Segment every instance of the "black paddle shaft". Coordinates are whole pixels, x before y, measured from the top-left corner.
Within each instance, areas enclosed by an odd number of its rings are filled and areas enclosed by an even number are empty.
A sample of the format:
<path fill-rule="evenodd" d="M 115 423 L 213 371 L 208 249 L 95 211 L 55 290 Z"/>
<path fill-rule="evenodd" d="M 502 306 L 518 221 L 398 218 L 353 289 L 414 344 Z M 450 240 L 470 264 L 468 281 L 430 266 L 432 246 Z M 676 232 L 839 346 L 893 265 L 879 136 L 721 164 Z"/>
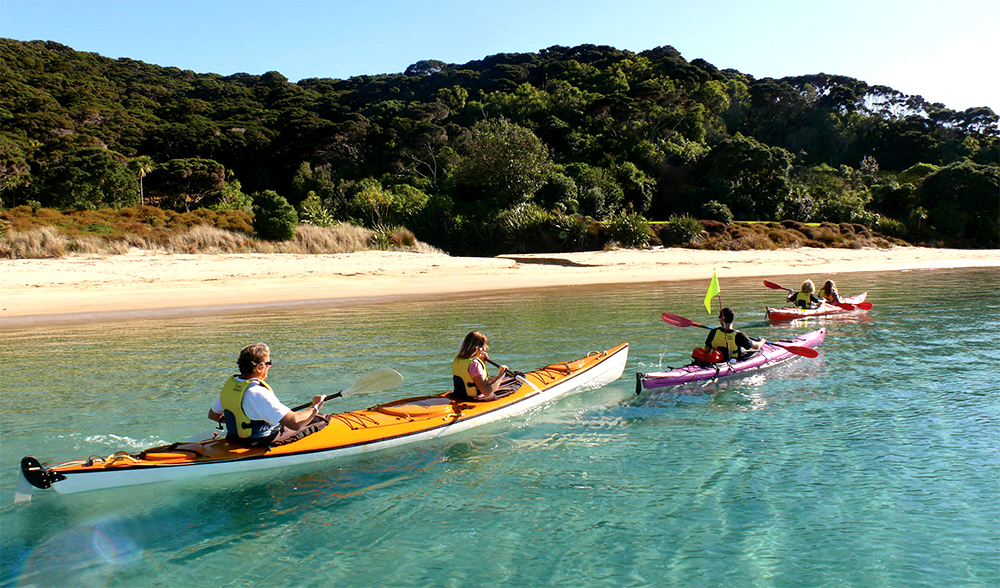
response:
<path fill-rule="evenodd" d="M 342 391 L 329 395 L 325 396 L 324 402 L 335 398 L 342 397 Z M 308 402 L 292 409 L 293 411 L 297 411 L 305 409 L 312 405 L 312 402 Z"/>

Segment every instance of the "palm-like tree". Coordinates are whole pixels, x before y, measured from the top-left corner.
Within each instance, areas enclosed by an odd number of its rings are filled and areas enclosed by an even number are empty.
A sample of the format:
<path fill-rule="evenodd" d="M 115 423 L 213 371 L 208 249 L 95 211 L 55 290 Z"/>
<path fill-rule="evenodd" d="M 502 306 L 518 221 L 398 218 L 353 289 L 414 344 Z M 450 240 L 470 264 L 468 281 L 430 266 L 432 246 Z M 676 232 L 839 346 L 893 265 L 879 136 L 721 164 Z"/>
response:
<path fill-rule="evenodd" d="M 130 161 L 133 171 L 137 174 L 140 181 L 140 205 L 144 205 L 143 186 L 142 179 L 155 169 L 155 164 L 152 158 L 148 156 L 139 156 Z"/>

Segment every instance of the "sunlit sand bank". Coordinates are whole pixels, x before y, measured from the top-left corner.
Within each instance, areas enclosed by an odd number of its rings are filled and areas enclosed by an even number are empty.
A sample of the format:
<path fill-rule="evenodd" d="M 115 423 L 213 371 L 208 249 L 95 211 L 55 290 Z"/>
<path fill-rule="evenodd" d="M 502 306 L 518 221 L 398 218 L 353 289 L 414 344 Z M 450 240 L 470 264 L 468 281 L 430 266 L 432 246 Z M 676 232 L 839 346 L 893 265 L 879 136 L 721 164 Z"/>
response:
<path fill-rule="evenodd" d="M 35 320 L 52 320 L 107 313 L 145 313 L 197 309 L 408 296 L 432 296 L 524 288 L 708 279 L 716 269 L 720 277 L 787 276 L 822 278 L 826 275 L 845 272 L 1000 266 L 1000 250 L 967 250 L 896 247 L 889 249 L 836 249 L 802 248 L 767 251 L 708 251 L 674 248 L 499 256 L 491 258 L 453 257 L 441 254 L 374 251 L 332 255 L 245 254 L 233 255 L 168 255 L 137 250 L 127 255 L 96 257 L 81 256 L 36 260 L 0 260 L 0 324 Z"/>

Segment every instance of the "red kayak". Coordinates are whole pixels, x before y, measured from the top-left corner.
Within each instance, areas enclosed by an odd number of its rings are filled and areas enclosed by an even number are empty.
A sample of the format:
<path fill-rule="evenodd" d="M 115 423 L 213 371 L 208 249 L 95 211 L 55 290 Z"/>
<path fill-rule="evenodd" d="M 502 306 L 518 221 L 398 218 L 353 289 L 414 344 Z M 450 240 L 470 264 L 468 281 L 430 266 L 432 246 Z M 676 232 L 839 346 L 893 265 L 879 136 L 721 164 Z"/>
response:
<path fill-rule="evenodd" d="M 867 291 L 855 296 L 841 297 L 841 303 L 829 303 L 824 301 L 817 308 L 803 309 L 795 307 L 775 308 L 766 307 L 767 318 L 771 322 L 785 322 L 800 319 L 864 311 L 871 308 L 871 304 L 866 302 Z"/>

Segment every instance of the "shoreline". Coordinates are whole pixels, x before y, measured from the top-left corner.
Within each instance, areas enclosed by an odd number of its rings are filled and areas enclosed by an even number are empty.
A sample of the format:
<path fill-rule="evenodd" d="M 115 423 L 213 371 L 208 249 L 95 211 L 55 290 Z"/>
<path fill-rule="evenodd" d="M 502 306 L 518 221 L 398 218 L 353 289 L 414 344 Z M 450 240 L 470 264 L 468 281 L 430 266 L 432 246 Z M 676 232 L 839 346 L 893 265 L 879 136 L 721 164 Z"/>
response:
<path fill-rule="evenodd" d="M 167 254 L 138 250 L 118 256 L 74 256 L 58 259 L 0 260 L 0 324 L 7 326 L 41 323 L 165 315 L 314 303 L 343 303 L 472 294 L 481 292 L 580 285 L 617 284 L 708 279 L 714 269 L 723 277 L 755 277 L 956 268 L 1000 267 L 1000 250 L 968 250 L 895 247 L 887 249 L 800 248 L 773 250 L 719 251 L 667 248 L 540 254 L 511 254 L 488 258 L 451 257 L 445 254 L 377 251 L 322 255 L 262 254 Z"/>

